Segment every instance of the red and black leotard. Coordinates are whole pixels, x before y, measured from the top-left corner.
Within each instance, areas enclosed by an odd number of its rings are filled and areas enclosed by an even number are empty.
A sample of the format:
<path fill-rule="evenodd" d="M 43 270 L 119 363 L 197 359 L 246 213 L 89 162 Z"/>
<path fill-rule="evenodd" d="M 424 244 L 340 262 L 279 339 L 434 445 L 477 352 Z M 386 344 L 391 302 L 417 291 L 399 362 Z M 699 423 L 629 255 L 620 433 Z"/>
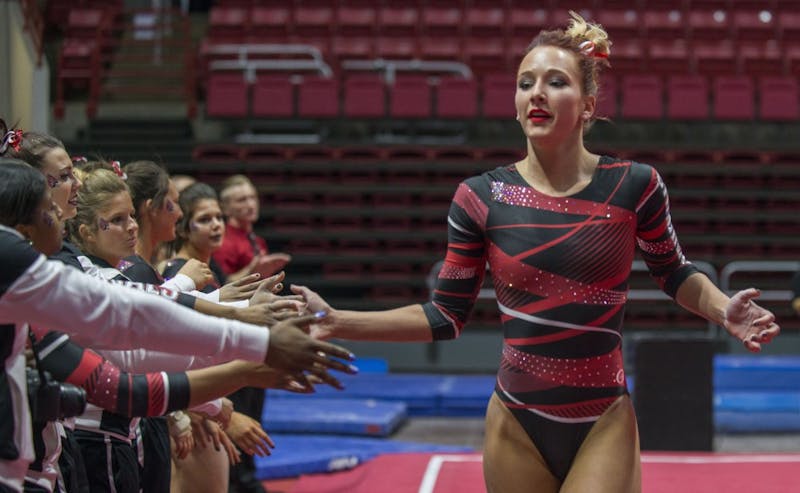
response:
<path fill-rule="evenodd" d="M 538 192 L 523 179 L 514 165 L 498 168 L 462 182 L 456 192 L 449 212 L 449 245 L 432 300 L 424 306 L 436 340 L 458 337 L 481 287 L 487 262 L 490 269 L 504 332 L 504 344 L 495 392 L 518 419 L 558 478 L 564 478 L 579 447 L 594 422 L 619 396 L 627 393 L 621 348 L 621 332 L 630 272 L 637 245 L 658 285 L 673 297 L 681 283 L 697 269 L 684 258 L 671 223 L 666 188 L 654 167 L 602 156 L 590 184 L 575 195 L 557 198 Z"/>

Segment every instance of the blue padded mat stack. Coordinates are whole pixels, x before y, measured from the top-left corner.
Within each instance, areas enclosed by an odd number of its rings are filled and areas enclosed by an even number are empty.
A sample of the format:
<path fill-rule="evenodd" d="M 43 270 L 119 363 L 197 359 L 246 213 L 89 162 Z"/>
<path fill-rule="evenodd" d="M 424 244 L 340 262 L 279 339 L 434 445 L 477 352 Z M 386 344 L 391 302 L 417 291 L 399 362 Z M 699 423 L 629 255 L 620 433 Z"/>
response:
<path fill-rule="evenodd" d="M 271 456 L 264 458 L 255 456 L 256 474 L 261 480 L 296 476 L 306 474 L 337 471 L 351 468 L 380 454 L 386 453 L 415 452 L 465 453 L 474 451 L 466 447 L 449 446 L 393 441 L 383 439 L 360 437 L 270 434 L 276 445 Z"/>
<path fill-rule="evenodd" d="M 363 400 L 372 399 L 393 402 L 400 402 L 406 404 L 409 416 L 428 416 L 437 414 L 439 406 L 439 388 L 444 377 L 439 375 L 433 375 L 364 373 L 357 375 L 336 375 L 346 388 L 342 392 L 329 386 L 318 386 L 315 394 L 311 396 L 284 392 L 278 393 L 270 393 L 270 398 L 304 399 L 304 403 L 315 398 L 341 398 Z"/>
<path fill-rule="evenodd" d="M 439 387 L 440 403 L 438 414 L 444 416 L 457 416 L 480 417 L 484 416 L 487 404 L 494 390 L 496 379 L 495 375 L 453 375 L 444 377 Z"/>
<path fill-rule="evenodd" d="M 307 399 L 267 399 L 263 412 L 262 421 L 268 433 L 278 432 L 327 433 L 362 436 L 389 436 L 407 417 L 406 403 L 382 401 L 371 399 L 315 398 Z"/>
<path fill-rule="evenodd" d="M 471 448 L 394 441 L 386 438 L 410 415 L 423 416 L 445 415 L 450 416 L 482 416 L 494 386 L 494 376 L 389 374 L 384 360 L 361 360 L 353 363 L 360 368 L 359 375 L 336 374 L 346 388 L 342 392 L 325 385 L 318 386 L 316 393 L 310 395 L 270 390 L 261 421 L 276 444 L 272 457 L 256 458 L 256 470 L 258 479 L 268 479 L 351 468 L 382 453 L 405 452 L 433 452 L 454 453 L 471 452 Z"/>
<path fill-rule="evenodd" d="M 773 432 L 800 431 L 800 357 L 790 356 L 751 356 L 717 355 L 714 360 L 714 418 L 717 431 L 730 432 Z"/>

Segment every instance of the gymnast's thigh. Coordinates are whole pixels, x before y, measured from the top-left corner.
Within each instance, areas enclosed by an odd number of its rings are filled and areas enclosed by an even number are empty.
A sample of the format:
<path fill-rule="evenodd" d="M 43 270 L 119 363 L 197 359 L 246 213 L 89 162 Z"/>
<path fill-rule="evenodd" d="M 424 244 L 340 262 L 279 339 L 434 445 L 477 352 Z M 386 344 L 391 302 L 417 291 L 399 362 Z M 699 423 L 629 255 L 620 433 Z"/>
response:
<path fill-rule="evenodd" d="M 639 439 L 636 420 L 632 403 L 630 397 L 626 395 L 619 398 L 601 417 L 592 428 L 578 451 L 569 473 L 561 489 L 561 493 L 576 493 L 590 491 L 594 493 L 641 493 L 641 469 Z"/>
<path fill-rule="evenodd" d="M 552 474 L 530 438 L 516 419 L 497 396 L 493 394 L 487 409 L 483 459 L 484 476 L 488 493 L 555 493 L 559 491 L 559 482 Z"/>

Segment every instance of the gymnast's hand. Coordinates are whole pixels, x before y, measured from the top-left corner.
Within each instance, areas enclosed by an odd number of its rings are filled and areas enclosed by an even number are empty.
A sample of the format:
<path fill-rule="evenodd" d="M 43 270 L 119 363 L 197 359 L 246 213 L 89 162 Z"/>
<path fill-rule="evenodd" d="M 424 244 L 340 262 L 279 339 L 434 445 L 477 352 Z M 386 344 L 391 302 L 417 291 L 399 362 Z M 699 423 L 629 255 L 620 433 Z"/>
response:
<path fill-rule="evenodd" d="M 313 315 L 306 315 L 288 319 L 271 326 L 269 342 L 265 363 L 273 368 L 293 374 L 307 372 L 318 377 L 325 382 L 336 385 L 337 381 L 327 371 L 332 369 L 352 374 L 357 373 L 357 368 L 345 362 L 353 360 L 355 356 L 344 348 L 330 343 L 312 338 L 306 332 L 311 323 L 324 320 L 325 312 L 319 312 Z"/>
<path fill-rule="evenodd" d="M 208 265 L 196 259 L 188 259 L 178 273 L 183 274 L 192 279 L 197 290 L 202 290 L 207 284 L 213 280 L 213 274 Z"/>
<path fill-rule="evenodd" d="M 333 310 L 327 302 L 317 293 L 305 286 L 297 285 L 290 285 L 291 292 L 302 296 L 307 306 L 307 311 L 313 313 L 324 312 L 330 314 Z M 334 337 L 332 317 L 326 317 L 311 324 L 310 328 L 311 330 L 310 335 L 316 339 L 325 340 Z"/>
<path fill-rule="evenodd" d="M 239 279 L 225 284 L 219 290 L 219 300 L 222 302 L 239 301 L 252 297 L 262 283 L 260 274 L 250 274 Z"/>
<path fill-rule="evenodd" d="M 250 299 L 250 305 L 255 305 L 267 303 L 272 303 L 278 301 L 285 301 L 290 300 L 296 302 L 285 306 L 295 307 L 297 312 L 306 308 L 302 296 L 296 295 L 280 296 L 279 294 L 284 288 L 283 282 L 286 273 L 282 271 L 265 279 L 253 294 Z"/>
<path fill-rule="evenodd" d="M 760 295 L 760 291 L 754 288 L 750 288 L 738 292 L 731 298 L 725 310 L 724 326 L 729 333 L 743 342 L 745 347 L 752 352 L 759 352 L 762 344 L 769 342 L 780 333 L 780 328 L 775 321 L 775 317 L 773 313 L 756 304 L 753 300 Z"/>
<path fill-rule="evenodd" d="M 257 363 L 240 360 L 236 360 L 231 364 L 239 367 L 235 371 L 238 377 L 249 387 L 278 389 L 298 393 L 314 393 L 314 387 L 308 377 L 302 372 L 294 374 L 289 373 L 272 368 L 262 363 Z M 343 388 L 337 379 L 333 379 L 334 383 L 338 384 L 338 388 Z"/>
<path fill-rule="evenodd" d="M 267 456 L 271 454 L 271 450 L 276 445 L 264 430 L 259 422 L 239 412 L 234 412 L 232 418 L 230 426 L 224 431 L 241 451 L 249 455 Z"/>

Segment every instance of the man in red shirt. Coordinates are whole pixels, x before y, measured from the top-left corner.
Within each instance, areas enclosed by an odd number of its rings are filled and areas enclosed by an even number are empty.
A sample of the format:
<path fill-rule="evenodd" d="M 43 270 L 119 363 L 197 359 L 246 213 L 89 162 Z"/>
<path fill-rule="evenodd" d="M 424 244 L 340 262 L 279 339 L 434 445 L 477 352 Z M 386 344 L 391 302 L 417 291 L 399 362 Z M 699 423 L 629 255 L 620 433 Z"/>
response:
<path fill-rule="evenodd" d="M 220 200 L 223 212 L 227 218 L 225 235 L 221 247 L 213 254 L 213 258 L 227 276 L 227 282 L 236 280 L 246 275 L 257 272 L 264 278 L 281 270 L 291 259 L 290 255 L 283 253 L 270 254 L 264 239 L 254 233 L 253 226 L 259 217 L 259 201 L 255 187 L 249 179 L 242 175 L 233 175 L 224 181 L 220 190 Z"/>

